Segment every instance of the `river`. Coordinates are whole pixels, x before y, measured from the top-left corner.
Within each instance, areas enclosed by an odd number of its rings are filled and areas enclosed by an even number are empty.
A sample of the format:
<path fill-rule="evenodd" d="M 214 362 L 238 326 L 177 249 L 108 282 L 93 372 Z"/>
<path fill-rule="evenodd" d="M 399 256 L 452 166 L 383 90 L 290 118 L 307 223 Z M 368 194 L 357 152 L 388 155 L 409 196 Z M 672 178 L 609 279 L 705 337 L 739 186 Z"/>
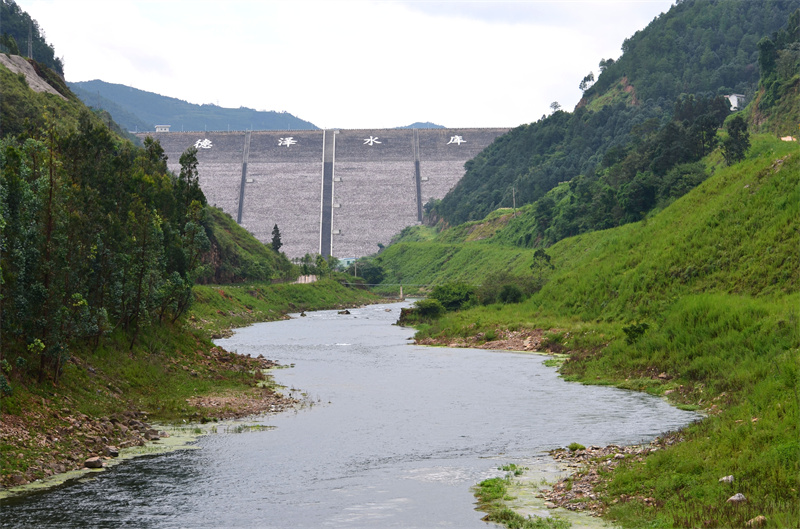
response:
<path fill-rule="evenodd" d="M 484 478 L 501 474 L 496 467 L 508 462 L 523 462 L 550 449 L 578 442 L 585 445 L 630 444 L 645 441 L 696 419 L 698 415 L 673 408 L 663 401 L 638 392 L 564 382 L 540 355 L 477 350 L 421 347 L 409 344 L 413 330 L 395 326 L 401 303 L 352 309 L 349 316 L 326 310 L 284 321 L 259 324 L 238 330 L 232 337 L 216 342 L 230 351 L 268 357 L 292 368 L 275 370 L 275 380 L 308 404 L 295 412 L 250 419 L 242 423 L 270 428 L 240 433 L 218 433 L 199 438 L 199 448 L 131 460 L 86 480 L 4 501 L 0 508 L 0 527 L 271 528 L 452 527 L 487 528 L 475 509 L 471 486 Z"/>

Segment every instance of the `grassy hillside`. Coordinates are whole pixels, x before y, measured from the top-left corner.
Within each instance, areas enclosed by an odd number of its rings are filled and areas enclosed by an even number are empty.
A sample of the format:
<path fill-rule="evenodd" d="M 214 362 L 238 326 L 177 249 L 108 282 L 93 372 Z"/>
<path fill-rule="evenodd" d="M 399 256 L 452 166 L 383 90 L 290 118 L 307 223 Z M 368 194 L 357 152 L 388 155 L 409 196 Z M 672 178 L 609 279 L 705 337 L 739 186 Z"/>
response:
<path fill-rule="evenodd" d="M 210 243 L 210 248 L 203 258 L 207 269 L 198 279 L 198 283 L 213 283 L 222 284 L 246 281 L 293 280 L 299 275 L 299 269 L 291 263 L 285 255 L 274 252 L 271 247 L 260 242 L 249 232 L 240 226 L 227 214 L 218 208 L 207 207 L 207 233 Z"/>
<path fill-rule="evenodd" d="M 525 332 L 549 328 L 543 346 L 569 354 L 561 373 L 572 380 L 613 385 L 665 396 L 680 406 L 707 411 L 709 418 L 680 432 L 682 442 L 639 461 L 630 460 L 612 474 L 606 473 L 596 492 L 606 507 L 606 515 L 627 527 L 744 527 L 746 522 L 762 514 L 768 527 L 794 527 L 800 516 L 800 417 L 798 413 L 800 382 L 800 273 L 796 256 L 800 241 L 800 154 L 797 143 L 782 142 L 770 136 L 757 136 L 747 160 L 727 168 L 713 155 L 703 162 L 714 168 L 714 174 L 692 191 L 644 221 L 566 239 L 548 248 L 550 263 L 542 289 L 521 304 L 497 304 L 449 314 L 422 326 L 417 338 L 449 343 L 465 338 L 491 339 L 509 330 Z M 380 257 L 391 281 L 431 283 L 459 280 L 486 282 L 506 270 L 535 277 L 534 252 L 501 245 L 500 230 L 494 238 L 476 242 L 401 242 L 386 249 Z M 736 508 L 725 501 L 737 491 L 747 496 L 747 503 Z M 440 237 L 466 237 L 463 227 Z M 734 486 L 720 484 L 718 479 L 733 474 Z"/>

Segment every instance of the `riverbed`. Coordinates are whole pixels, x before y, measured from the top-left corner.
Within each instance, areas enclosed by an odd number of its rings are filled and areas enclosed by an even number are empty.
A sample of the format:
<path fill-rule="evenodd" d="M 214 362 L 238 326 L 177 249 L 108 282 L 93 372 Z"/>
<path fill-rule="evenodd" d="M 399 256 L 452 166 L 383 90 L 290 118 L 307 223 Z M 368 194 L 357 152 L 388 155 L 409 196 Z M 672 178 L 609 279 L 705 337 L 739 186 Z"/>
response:
<path fill-rule="evenodd" d="M 567 383 L 537 354 L 411 346 L 413 330 L 395 326 L 402 303 L 351 309 L 348 316 L 325 310 L 283 321 L 252 325 L 217 343 L 229 350 L 255 356 L 261 354 L 291 368 L 275 370 L 276 381 L 305 403 L 293 412 L 253 418 L 240 424 L 266 428 L 234 428 L 198 439 L 199 450 L 183 451 L 132 460 L 77 483 L 4 501 L 0 508 L 0 527 L 135 527 L 139 528 L 226 527 L 258 528 L 319 527 L 487 528 L 475 508 L 471 487 L 486 477 L 501 475 L 497 466 L 541 456 L 545 451 L 577 442 L 586 445 L 645 443 L 664 431 L 676 429 L 698 418 L 696 414 L 671 407 L 662 400 L 644 394 L 607 387 Z"/>

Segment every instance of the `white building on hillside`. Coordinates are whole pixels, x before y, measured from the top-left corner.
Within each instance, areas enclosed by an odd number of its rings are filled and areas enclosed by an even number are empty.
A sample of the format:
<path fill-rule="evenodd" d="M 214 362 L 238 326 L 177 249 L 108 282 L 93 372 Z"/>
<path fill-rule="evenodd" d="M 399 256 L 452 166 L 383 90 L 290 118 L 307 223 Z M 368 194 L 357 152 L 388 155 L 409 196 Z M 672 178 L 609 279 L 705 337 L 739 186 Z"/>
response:
<path fill-rule="evenodd" d="M 745 96 L 741 94 L 733 94 L 729 95 L 725 95 L 731 105 L 731 111 L 735 111 L 739 110 L 744 107 L 745 100 Z"/>

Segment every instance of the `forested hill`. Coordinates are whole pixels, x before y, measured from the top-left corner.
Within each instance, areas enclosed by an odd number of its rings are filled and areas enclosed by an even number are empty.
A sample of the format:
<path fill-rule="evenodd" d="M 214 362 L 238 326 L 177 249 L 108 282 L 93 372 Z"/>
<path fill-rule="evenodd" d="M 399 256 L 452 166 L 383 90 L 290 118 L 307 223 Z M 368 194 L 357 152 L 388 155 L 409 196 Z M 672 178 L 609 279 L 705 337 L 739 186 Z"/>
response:
<path fill-rule="evenodd" d="M 180 157 L 180 174 L 169 173 L 163 148 L 149 137 L 139 149 L 109 128 L 100 113 L 90 111 L 64 86 L 58 87 L 64 96 L 31 90 L 25 77 L 0 64 L 0 90 L 2 94 L 0 144 L 0 298 L 0 359 L 5 374 L 0 374 L 0 397 L 11 393 L 6 376 L 12 369 L 6 358 L 18 357 L 12 375 L 23 380 L 34 371 L 40 382 L 48 376 L 57 381 L 72 353 L 103 342 L 111 334 L 133 346 L 145 329 L 176 322 L 187 310 L 192 299 L 192 285 L 202 281 L 268 280 L 292 270 L 291 262 L 256 241 L 222 213 L 210 211 L 200 186 L 195 148 L 189 149 Z M 62 78 L 50 73 L 43 81 Z M 47 69 L 34 62 L 37 70 Z"/>
<path fill-rule="evenodd" d="M 623 55 L 615 62 L 607 62 L 602 73 L 595 84 L 586 90 L 585 96 L 590 99 L 600 96 L 621 79 L 626 77 L 640 100 L 664 98 L 672 101 L 684 93 L 742 94 L 752 96 L 759 78 L 758 55 L 758 42 L 784 26 L 790 13 L 799 7 L 797 3 L 789 0 L 755 0 L 741 1 L 719 0 L 681 0 L 667 13 L 657 18 L 645 29 L 637 32 L 622 44 Z"/>
<path fill-rule="evenodd" d="M 46 42 L 44 32 L 35 21 L 12 0 L 0 0 L 0 52 L 28 57 L 28 49 L 30 44 L 32 54 L 31 58 L 43 65 L 53 70 L 63 77 L 63 62 L 61 58 L 56 57 L 54 47 Z"/>
<path fill-rule="evenodd" d="M 244 107 L 236 108 L 225 108 L 210 104 L 197 105 L 179 99 L 137 89 L 126 85 L 109 83 L 99 80 L 68 83 L 69 87 L 89 106 L 108 111 L 119 124 L 128 130 L 154 130 L 155 125 L 162 124 L 171 125 L 173 131 L 232 130 L 309 130 L 318 129 L 315 125 L 285 112 L 267 111 L 260 111 Z"/>
<path fill-rule="evenodd" d="M 599 170 L 608 151 L 617 156 L 645 136 L 660 130 L 672 121 L 677 100 L 683 100 L 683 110 L 690 96 L 704 103 L 682 116 L 678 124 L 702 128 L 701 121 L 708 127 L 721 116 L 700 119 L 716 97 L 733 93 L 754 97 L 759 77 L 759 42 L 786 25 L 797 3 L 778 0 L 726 1 L 686 0 L 678 3 L 623 43 L 623 55 L 617 60 L 598 57 L 600 72 L 595 83 L 594 71 L 580 82 L 584 97 L 573 113 L 558 109 L 536 122 L 521 126 L 501 137 L 468 164 L 465 176 L 443 200 L 432 207 L 435 216 L 452 225 L 482 218 L 498 207 L 511 207 L 513 195 L 517 205 L 533 203 L 558 184 Z M 673 127 L 670 133 L 686 133 Z"/>

